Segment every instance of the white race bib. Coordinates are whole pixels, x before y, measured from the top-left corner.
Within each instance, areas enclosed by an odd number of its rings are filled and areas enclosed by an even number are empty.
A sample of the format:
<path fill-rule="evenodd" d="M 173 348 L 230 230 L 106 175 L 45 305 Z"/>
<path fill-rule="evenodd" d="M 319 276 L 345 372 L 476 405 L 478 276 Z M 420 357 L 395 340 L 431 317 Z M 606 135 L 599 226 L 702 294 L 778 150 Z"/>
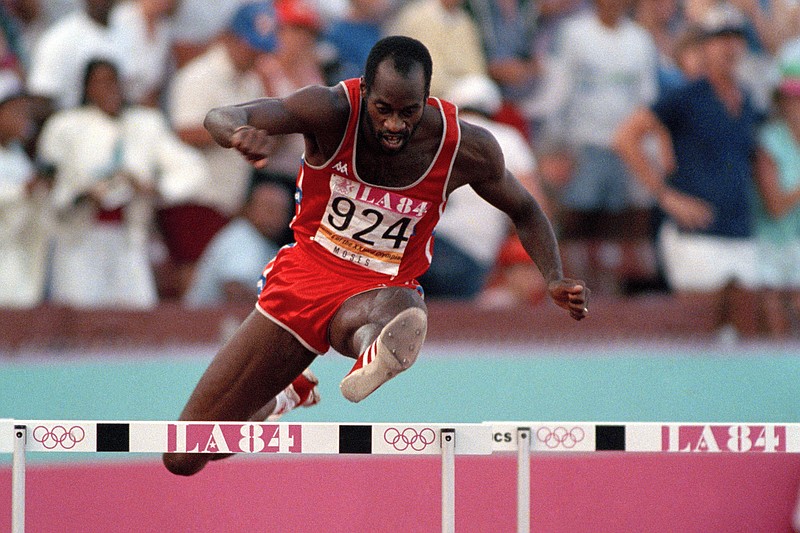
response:
<path fill-rule="evenodd" d="M 398 274 L 401 262 L 409 239 L 414 232 L 416 225 L 430 207 L 429 202 L 415 200 L 394 192 L 381 189 L 333 174 L 330 181 L 331 193 L 329 201 L 314 240 L 334 255 L 374 271 L 394 276 Z"/>

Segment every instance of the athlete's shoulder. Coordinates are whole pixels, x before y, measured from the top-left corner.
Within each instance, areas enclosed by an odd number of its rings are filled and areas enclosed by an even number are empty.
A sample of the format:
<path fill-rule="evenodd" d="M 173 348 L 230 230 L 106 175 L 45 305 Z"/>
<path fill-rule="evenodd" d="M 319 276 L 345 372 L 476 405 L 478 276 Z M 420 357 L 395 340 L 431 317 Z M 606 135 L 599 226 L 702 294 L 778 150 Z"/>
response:
<path fill-rule="evenodd" d="M 502 175 L 505 164 L 503 154 L 498 141 L 490 131 L 483 127 L 460 119 L 461 138 L 451 178 L 452 185 L 456 187 L 476 181 L 481 181 L 495 176 Z"/>
<path fill-rule="evenodd" d="M 459 158 L 465 158 L 469 163 L 476 164 L 487 164 L 498 158 L 502 161 L 502 152 L 499 144 L 495 136 L 485 127 L 460 119 L 459 124 L 461 131 L 461 140 L 459 148 Z"/>

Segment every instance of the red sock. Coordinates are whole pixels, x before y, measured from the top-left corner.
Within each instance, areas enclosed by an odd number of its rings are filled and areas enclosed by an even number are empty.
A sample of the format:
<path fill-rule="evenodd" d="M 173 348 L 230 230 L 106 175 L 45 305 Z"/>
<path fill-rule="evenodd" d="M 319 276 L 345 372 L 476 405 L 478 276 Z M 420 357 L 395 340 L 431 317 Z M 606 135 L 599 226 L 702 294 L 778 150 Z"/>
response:
<path fill-rule="evenodd" d="M 308 380 L 305 375 L 301 374 L 292 382 L 292 386 L 299 397 L 298 405 L 303 405 L 309 397 L 315 386 L 315 384 Z"/>

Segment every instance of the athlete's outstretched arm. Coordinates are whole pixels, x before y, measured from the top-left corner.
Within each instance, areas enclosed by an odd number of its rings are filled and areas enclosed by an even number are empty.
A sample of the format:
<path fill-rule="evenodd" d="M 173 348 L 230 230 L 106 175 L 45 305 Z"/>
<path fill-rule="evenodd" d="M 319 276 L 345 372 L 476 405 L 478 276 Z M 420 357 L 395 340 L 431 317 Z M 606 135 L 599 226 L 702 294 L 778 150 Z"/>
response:
<path fill-rule="evenodd" d="M 583 281 L 564 278 L 562 263 L 556 238 L 551 223 L 536 200 L 506 168 L 501 148 L 493 136 L 485 129 L 462 122 L 462 143 L 456 163 L 457 181 L 470 185 L 485 200 L 508 215 L 514 225 L 523 246 L 546 280 L 550 296 L 557 305 L 569 311 L 573 319 L 580 320 L 587 316 L 589 290 Z"/>
<path fill-rule="evenodd" d="M 215 108 L 209 111 L 205 117 L 204 126 L 220 146 L 236 149 L 249 161 L 257 167 L 263 167 L 274 143 L 270 136 L 296 133 L 303 134 L 306 139 L 307 154 L 327 145 L 330 139 L 339 139 L 341 135 L 341 124 L 347 120 L 348 107 L 346 95 L 340 86 L 332 87 L 308 86 L 284 98 L 262 98 L 249 102 Z"/>

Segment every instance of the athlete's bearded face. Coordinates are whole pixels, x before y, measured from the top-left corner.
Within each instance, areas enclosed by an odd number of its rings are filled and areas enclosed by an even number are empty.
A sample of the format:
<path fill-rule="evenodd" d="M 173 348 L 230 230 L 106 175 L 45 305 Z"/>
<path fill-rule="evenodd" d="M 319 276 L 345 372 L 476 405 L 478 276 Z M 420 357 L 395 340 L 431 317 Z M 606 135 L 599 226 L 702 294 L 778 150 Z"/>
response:
<path fill-rule="evenodd" d="M 400 153 L 407 144 L 422 119 L 427 97 L 425 93 L 424 72 L 422 67 L 417 65 L 405 76 L 395 70 L 391 60 L 385 60 L 378 67 L 373 84 L 368 93 L 362 80 L 362 96 L 366 113 L 363 121 L 368 138 L 376 142 L 380 150 L 388 154 Z"/>

